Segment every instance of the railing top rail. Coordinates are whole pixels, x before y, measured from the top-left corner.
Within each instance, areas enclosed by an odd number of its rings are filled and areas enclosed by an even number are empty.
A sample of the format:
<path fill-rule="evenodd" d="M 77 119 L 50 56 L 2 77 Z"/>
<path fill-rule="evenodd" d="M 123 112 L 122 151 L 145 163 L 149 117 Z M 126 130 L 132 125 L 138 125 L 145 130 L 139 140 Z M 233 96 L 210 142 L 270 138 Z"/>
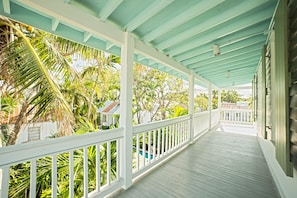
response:
<path fill-rule="evenodd" d="M 159 121 L 154 122 L 147 124 L 142 124 L 133 126 L 133 134 L 137 134 L 145 131 L 149 131 L 164 127 L 172 124 L 188 120 L 190 119 L 190 116 L 188 115 L 179 117 L 176 118 L 170 119 Z"/>
<path fill-rule="evenodd" d="M 78 149 L 84 147 L 102 143 L 108 141 L 118 139 L 123 137 L 123 128 L 117 128 L 115 129 L 90 133 L 80 135 L 76 135 L 58 138 L 43 140 L 36 142 L 30 142 L 25 144 L 21 144 L 16 146 L 12 146 L 4 147 L 0 149 L 0 167 L 3 167 L 18 163 L 24 162 L 33 159 L 37 159 L 42 157 L 65 152 L 72 150 Z"/>
<path fill-rule="evenodd" d="M 252 110 L 250 109 L 230 109 L 222 108 L 221 111 L 228 111 L 241 112 L 252 112 Z"/>

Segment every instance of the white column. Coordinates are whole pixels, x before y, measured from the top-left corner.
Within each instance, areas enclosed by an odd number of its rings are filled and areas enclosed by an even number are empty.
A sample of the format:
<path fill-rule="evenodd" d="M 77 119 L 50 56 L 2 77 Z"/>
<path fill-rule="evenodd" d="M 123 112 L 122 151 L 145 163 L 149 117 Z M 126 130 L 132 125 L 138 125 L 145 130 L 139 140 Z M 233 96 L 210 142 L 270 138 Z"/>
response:
<path fill-rule="evenodd" d="M 190 116 L 190 142 L 192 145 L 194 138 L 194 71 L 192 70 L 190 75 L 189 76 L 189 105 L 188 103 L 189 112 L 188 112 Z"/>
<path fill-rule="evenodd" d="M 209 84 L 208 89 L 208 102 L 209 116 L 209 131 L 211 128 L 212 115 L 211 110 L 212 112 L 212 89 L 211 84 Z"/>
<path fill-rule="evenodd" d="M 120 121 L 119 125 L 124 128 L 124 137 L 121 143 L 120 151 L 121 155 L 120 160 L 121 158 L 120 165 L 120 174 L 123 179 L 124 177 L 124 189 L 128 189 L 132 184 L 132 139 L 133 135 L 132 126 L 132 95 L 133 71 L 134 49 L 134 39 L 130 33 L 126 32 L 125 35 L 125 43 L 121 47 L 121 58 L 120 89 Z"/>

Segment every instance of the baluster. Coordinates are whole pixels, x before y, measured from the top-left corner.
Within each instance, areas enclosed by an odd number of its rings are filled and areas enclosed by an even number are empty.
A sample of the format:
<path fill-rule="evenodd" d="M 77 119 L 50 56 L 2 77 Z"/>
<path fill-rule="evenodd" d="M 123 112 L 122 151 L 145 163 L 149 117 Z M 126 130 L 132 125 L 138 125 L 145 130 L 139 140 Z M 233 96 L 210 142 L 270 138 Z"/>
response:
<path fill-rule="evenodd" d="M 161 135 L 160 129 L 161 130 L 159 127 L 158 132 L 158 143 L 157 152 L 157 156 L 158 160 L 160 157 L 161 151 L 160 147 L 161 149 L 161 144 L 160 146 L 161 142 L 160 140 L 161 140 L 160 134 Z"/>
<path fill-rule="evenodd" d="M 156 156 L 156 130 L 154 130 L 153 133 L 153 160 L 155 160 Z"/>
<path fill-rule="evenodd" d="M 110 178 L 111 172 L 111 143 L 109 140 L 107 143 L 107 151 L 106 149 L 107 155 L 107 185 L 110 186 L 111 180 L 111 176 Z"/>
<path fill-rule="evenodd" d="M 140 154 L 139 149 L 139 140 L 140 142 L 139 138 L 139 134 L 137 134 L 136 137 L 136 169 L 139 170 L 140 160 L 139 154 L 140 156 L 139 152 Z"/>
<path fill-rule="evenodd" d="M 101 182 L 100 163 L 100 147 L 101 145 L 99 144 L 97 145 L 96 146 L 96 191 L 99 192 L 100 192 L 101 185 L 100 181 Z"/>
<path fill-rule="evenodd" d="M 83 158 L 84 162 L 83 160 L 84 170 L 83 174 L 84 184 L 84 197 L 87 198 L 88 196 L 88 149 L 89 148 L 85 147 L 83 149 L 83 156 L 84 156 Z"/>
<path fill-rule="evenodd" d="M 52 198 L 56 198 L 57 196 L 57 157 L 55 153 L 53 156 L 52 154 Z"/>
<path fill-rule="evenodd" d="M 2 177 L 1 192 L 0 190 L 1 194 L 0 194 L 1 196 L 0 197 L 6 198 L 7 197 L 8 197 L 9 186 L 10 172 L 10 168 L 9 166 L 7 167 L 2 168 Z"/>
<path fill-rule="evenodd" d="M 69 196 L 70 198 L 74 198 L 74 164 L 73 155 L 73 151 L 70 151 L 69 154 Z"/>
<path fill-rule="evenodd" d="M 166 138 L 165 142 L 166 140 L 165 145 L 165 152 L 167 155 L 168 149 L 168 140 L 169 132 L 169 128 L 167 125 L 166 130 Z"/>
<path fill-rule="evenodd" d="M 143 167 L 145 167 L 145 160 L 146 150 L 145 139 L 146 133 L 143 133 L 143 137 L 142 148 L 143 164 Z"/>
<path fill-rule="evenodd" d="M 165 133 L 164 135 L 165 131 L 165 128 L 162 128 L 162 156 L 163 158 L 165 147 Z M 167 134 L 167 131 L 166 132 Z"/>
<path fill-rule="evenodd" d="M 118 138 L 116 141 L 116 168 L 117 166 L 116 171 L 116 177 L 117 181 L 119 180 L 120 170 L 120 157 L 119 152 L 120 144 L 119 146 L 120 142 Z"/>
<path fill-rule="evenodd" d="M 148 152 L 147 150 L 148 156 L 148 163 L 152 162 L 151 161 L 151 156 L 150 158 L 151 154 L 151 131 L 149 131 L 148 134 Z"/>

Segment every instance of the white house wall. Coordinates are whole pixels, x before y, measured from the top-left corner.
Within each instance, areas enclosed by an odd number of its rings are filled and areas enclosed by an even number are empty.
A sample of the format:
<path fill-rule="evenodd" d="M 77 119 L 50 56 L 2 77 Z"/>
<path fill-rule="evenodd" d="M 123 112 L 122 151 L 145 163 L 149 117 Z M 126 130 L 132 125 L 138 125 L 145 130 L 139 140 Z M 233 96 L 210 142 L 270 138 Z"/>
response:
<path fill-rule="evenodd" d="M 29 127 L 40 127 L 40 140 L 43 140 L 49 137 L 54 135 L 57 131 L 57 126 L 56 122 L 43 122 L 41 123 L 35 123 L 23 125 L 21 128 L 21 130 L 17 139 L 16 144 L 18 144 L 28 142 L 28 131 Z"/>

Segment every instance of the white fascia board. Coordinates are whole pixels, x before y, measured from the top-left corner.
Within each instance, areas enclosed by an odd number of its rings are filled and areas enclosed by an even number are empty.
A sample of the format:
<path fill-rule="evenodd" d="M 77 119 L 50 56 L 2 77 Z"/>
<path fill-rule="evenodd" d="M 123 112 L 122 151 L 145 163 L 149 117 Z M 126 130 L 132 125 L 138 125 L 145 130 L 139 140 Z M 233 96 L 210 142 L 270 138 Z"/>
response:
<path fill-rule="evenodd" d="M 59 0 L 19 0 L 21 3 L 33 8 L 34 9 L 53 17 L 67 24 L 72 26 L 83 30 L 91 34 L 105 39 L 113 42 L 117 44 L 122 44 L 124 41 L 124 35 L 122 31 L 112 26 L 101 21 L 95 16 L 90 15 L 75 7 L 70 4 L 64 2 Z"/>
<path fill-rule="evenodd" d="M 207 80 L 196 74 L 194 74 L 194 79 L 198 80 L 199 81 L 203 84 L 207 86 L 205 87 L 209 86 L 210 83 L 213 89 L 218 89 L 218 87 L 213 84 L 212 84 Z"/>
<path fill-rule="evenodd" d="M 185 67 L 179 63 L 165 55 L 159 52 L 154 48 L 150 46 L 139 40 L 135 39 L 135 51 L 147 57 L 155 60 L 160 63 L 179 71 L 179 72 L 190 75 L 190 70 Z"/>

